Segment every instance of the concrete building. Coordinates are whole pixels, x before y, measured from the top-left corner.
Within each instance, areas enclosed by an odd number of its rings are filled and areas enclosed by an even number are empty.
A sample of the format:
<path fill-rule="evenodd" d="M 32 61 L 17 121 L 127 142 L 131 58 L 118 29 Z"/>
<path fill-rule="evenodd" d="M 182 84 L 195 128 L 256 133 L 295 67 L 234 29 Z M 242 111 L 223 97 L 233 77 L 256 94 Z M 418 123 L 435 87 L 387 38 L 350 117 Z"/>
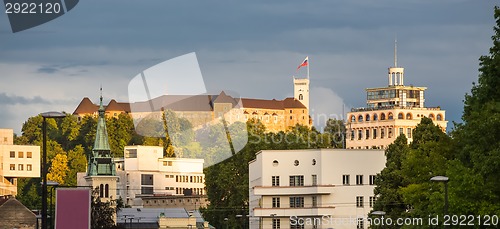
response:
<path fill-rule="evenodd" d="M 14 134 L 12 129 L 0 129 L 0 196 L 9 195 L 17 196 L 17 177 L 40 177 L 40 146 L 20 145 L 13 145 L 13 138 Z"/>
<path fill-rule="evenodd" d="M 193 196 L 204 199 L 206 194 L 204 182 L 205 178 L 203 171 L 204 159 L 174 158 L 163 158 L 163 148 L 156 146 L 126 146 L 124 149 L 124 159 L 115 159 L 115 163 L 117 174 L 120 178 L 118 184 L 118 194 L 126 201 L 125 203 L 135 207 L 140 207 L 144 206 L 143 198 L 156 199 L 146 203 L 147 207 L 152 207 L 155 200 L 160 202 L 162 205 L 157 207 L 164 208 L 168 206 L 184 207 L 181 203 L 191 205 L 190 201 L 180 202 L 175 200 L 176 204 L 170 205 L 173 196 L 179 196 L 181 201 L 183 196 Z M 168 198 L 169 203 L 163 204 Z M 200 200 L 198 207 L 202 204 Z"/>
<path fill-rule="evenodd" d="M 347 131 L 346 142 L 346 148 L 351 149 L 366 149 L 377 148 L 381 149 L 385 148 L 395 140 L 399 135 L 405 134 L 410 143 L 412 140 L 412 132 L 423 117 L 427 117 L 433 120 L 435 124 L 440 126 L 446 132 L 447 122 L 445 119 L 445 111 L 438 107 L 425 107 L 424 91 L 428 88 L 404 85 L 404 68 L 398 67 L 397 63 L 396 46 L 395 47 L 395 60 L 394 67 L 388 68 L 388 86 L 375 88 L 367 88 L 367 107 L 359 108 L 353 108 L 347 115 L 346 127 Z"/>
<path fill-rule="evenodd" d="M 373 192 L 375 175 L 381 172 L 385 165 L 384 150 L 352 150 L 330 149 L 313 149 L 311 150 L 264 150 L 257 153 L 256 159 L 249 163 L 249 214 L 250 228 L 343 228 L 368 228 L 366 217 L 376 199 Z"/>
<path fill-rule="evenodd" d="M 261 120 L 268 130 L 273 132 L 284 131 L 297 124 L 311 126 L 312 121 L 309 115 L 309 78 L 294 78 L 294 97 L 289 97 L 282 100 L 271 99 L 273 100 L 246 98 L 237 98 L 227 94 L 223 91 L 217 95 L 165 95 L 145 101 L 130 103 L 116 102 L 113 98 L 105 108 L 105 113 L 107 117 L 117 117 L 120 113 L 130 114 L 136 121 L 148 117 L 156 119 L 161 116 L 161 109 L 168 109 L 174 111 L 178 116 L 189 120 L 195 129 L 200 128 L 204 125 L 213 121 L 222 116 L 230 123 L 239 121 L 244 122 L 252 118 Z M 99 105 L 93 104 L 89 98 L 84 97 L 73 113 L 76 116 L 80 119 L 87 115 L 97 115 L 98 111 Z"/>

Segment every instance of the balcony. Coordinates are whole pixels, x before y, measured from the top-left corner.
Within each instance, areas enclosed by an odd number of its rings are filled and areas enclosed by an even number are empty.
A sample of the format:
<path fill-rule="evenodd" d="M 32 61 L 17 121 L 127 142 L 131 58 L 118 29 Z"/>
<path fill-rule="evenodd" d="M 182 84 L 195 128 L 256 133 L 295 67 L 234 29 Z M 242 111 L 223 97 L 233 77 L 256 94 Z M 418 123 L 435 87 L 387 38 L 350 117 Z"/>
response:
<path fill-rule="evenodd" d="M 324 206 L 326 207 L 304 208 L 254 208 L 254 216 L 259 217 L 268 217 L 272 215 L 273 214 L 277 214 L 274 216 L 279 217 L 302 216 L 314 216 L 333 215 L 333 210 L 336 209 L 332 206 Z"/>
<path fill-rule="evenodd" d="M 264 196 L 273 195 L 309 195 L 307 194 L 314 195 L 328 195 L 332 194 L 335 186 L 333 185 L 321 185 L 317 186 L 257 186 L 253 188 L 254 195 L 260 195 Z"/>

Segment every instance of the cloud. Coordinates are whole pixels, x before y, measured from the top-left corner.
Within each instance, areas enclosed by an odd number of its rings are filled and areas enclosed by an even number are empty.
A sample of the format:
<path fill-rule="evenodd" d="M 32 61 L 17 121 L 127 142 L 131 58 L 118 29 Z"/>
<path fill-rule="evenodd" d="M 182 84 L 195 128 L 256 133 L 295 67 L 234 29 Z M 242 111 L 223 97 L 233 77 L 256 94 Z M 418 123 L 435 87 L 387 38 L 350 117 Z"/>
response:
<path fill-rule="evenodd" d="M 38 68 L 37 72 L 40 73 L 42 73 L 51 74 L 56 72 L 60 70 L 54 67 L 48 66 L 43 66 L 39 68 Z"/>
<path fill-rule="evenodd" d="M 8 95 L 5 93 L 0 93 L 0 104 L 7 105 L 24 104 L 22 105 L 33 104 L 51 104 L 51 102 L 40 97 L 41 96 L 36 96 L 32 98 L 27 98 L 22 96 L 12 95 Z"/>

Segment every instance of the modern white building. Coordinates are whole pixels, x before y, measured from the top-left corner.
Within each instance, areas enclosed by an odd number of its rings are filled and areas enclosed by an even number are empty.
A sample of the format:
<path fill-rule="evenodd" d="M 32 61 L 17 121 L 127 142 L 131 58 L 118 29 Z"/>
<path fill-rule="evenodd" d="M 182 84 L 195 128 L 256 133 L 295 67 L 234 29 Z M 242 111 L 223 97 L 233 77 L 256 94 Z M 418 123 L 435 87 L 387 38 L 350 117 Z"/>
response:
<path fill-rule="evenodd" d="M 156 146 L 126 146 L 124 150 L 124 159 L 115 159 L 116 172 L 119 179 L 117 186 L 119 195 L 125 202 L 125 203 L 134 207 L 143 207 L 142 197 L 179 196 L 190 196 L 194 195 L 201 196 L 206 194 L 204 182 L 205 178 L 203 171 L 204 159 L 176 158 L 163 158 L 163 148 Z"/>
<path fill-rule="evenodd" d="M 375 177 L 384 168 L 386 160 L 383 150 L 355 150 L 333 149 L 314 149 L 310 150 L 264 150 L 257 153 L 256 159 L 249 163 L 249 214 L 250 228 L 355 228 L 368 228 L 366 218 L 373 205 L 375 199 L 373 190 Z"/>
<path fill-rule="evenodd" d="M 40 177 L 40 146 L 22 145 L 13 145 L 13 138 L 14 134 L 12 129 L 0 129 L 0 196 L 7 195 L 17 195 L 17 177 Z"/>

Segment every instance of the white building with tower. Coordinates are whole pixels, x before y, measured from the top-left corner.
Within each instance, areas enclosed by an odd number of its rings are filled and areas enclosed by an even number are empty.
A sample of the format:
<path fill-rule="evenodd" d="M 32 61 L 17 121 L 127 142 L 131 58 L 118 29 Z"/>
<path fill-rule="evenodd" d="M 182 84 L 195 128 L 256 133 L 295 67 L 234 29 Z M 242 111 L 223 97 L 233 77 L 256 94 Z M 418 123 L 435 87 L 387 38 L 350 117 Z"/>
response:
<path fill-rule="evenodd" d="M 404 134 L 409 141 L 412 142 L 412 133 L 415 128 L 423 117 L 427 117 L 433 120 L 433 122 L 441 127 L 443 131 L 446 131 L 447 123 L 445 119 L 445 111 L 439 107 L 426 107 L 424 93 L 427 88 L 404 84 L 404 68 L 399 66 L 397 62 L 397 43 L 395 43 L 394 66 L 388 68 L 388 86 L 384 87 L 370 88 L 366 88 L 367 106 L 359 108 L 354 108 L 347 113 L 346 128 L 346 148 L 351 149 L 366 149 L 377 148 L 381 149 L 385 148 L 395 140 L 399 135 Z"/>
<path fill-rule="evenodd" d="M 354 150 L 332 149 L 312 149 L 308 150 L 264 150 L 257 153 L 256 159 L 249 163 L 249 220 L 251 229 L 264 228 L 368 228 L 366 217 L 371 210 L 375 200 L 373 189 L 376 174 L 380 173 L 384 167 L 386 160 L 383 150 Z"/>

